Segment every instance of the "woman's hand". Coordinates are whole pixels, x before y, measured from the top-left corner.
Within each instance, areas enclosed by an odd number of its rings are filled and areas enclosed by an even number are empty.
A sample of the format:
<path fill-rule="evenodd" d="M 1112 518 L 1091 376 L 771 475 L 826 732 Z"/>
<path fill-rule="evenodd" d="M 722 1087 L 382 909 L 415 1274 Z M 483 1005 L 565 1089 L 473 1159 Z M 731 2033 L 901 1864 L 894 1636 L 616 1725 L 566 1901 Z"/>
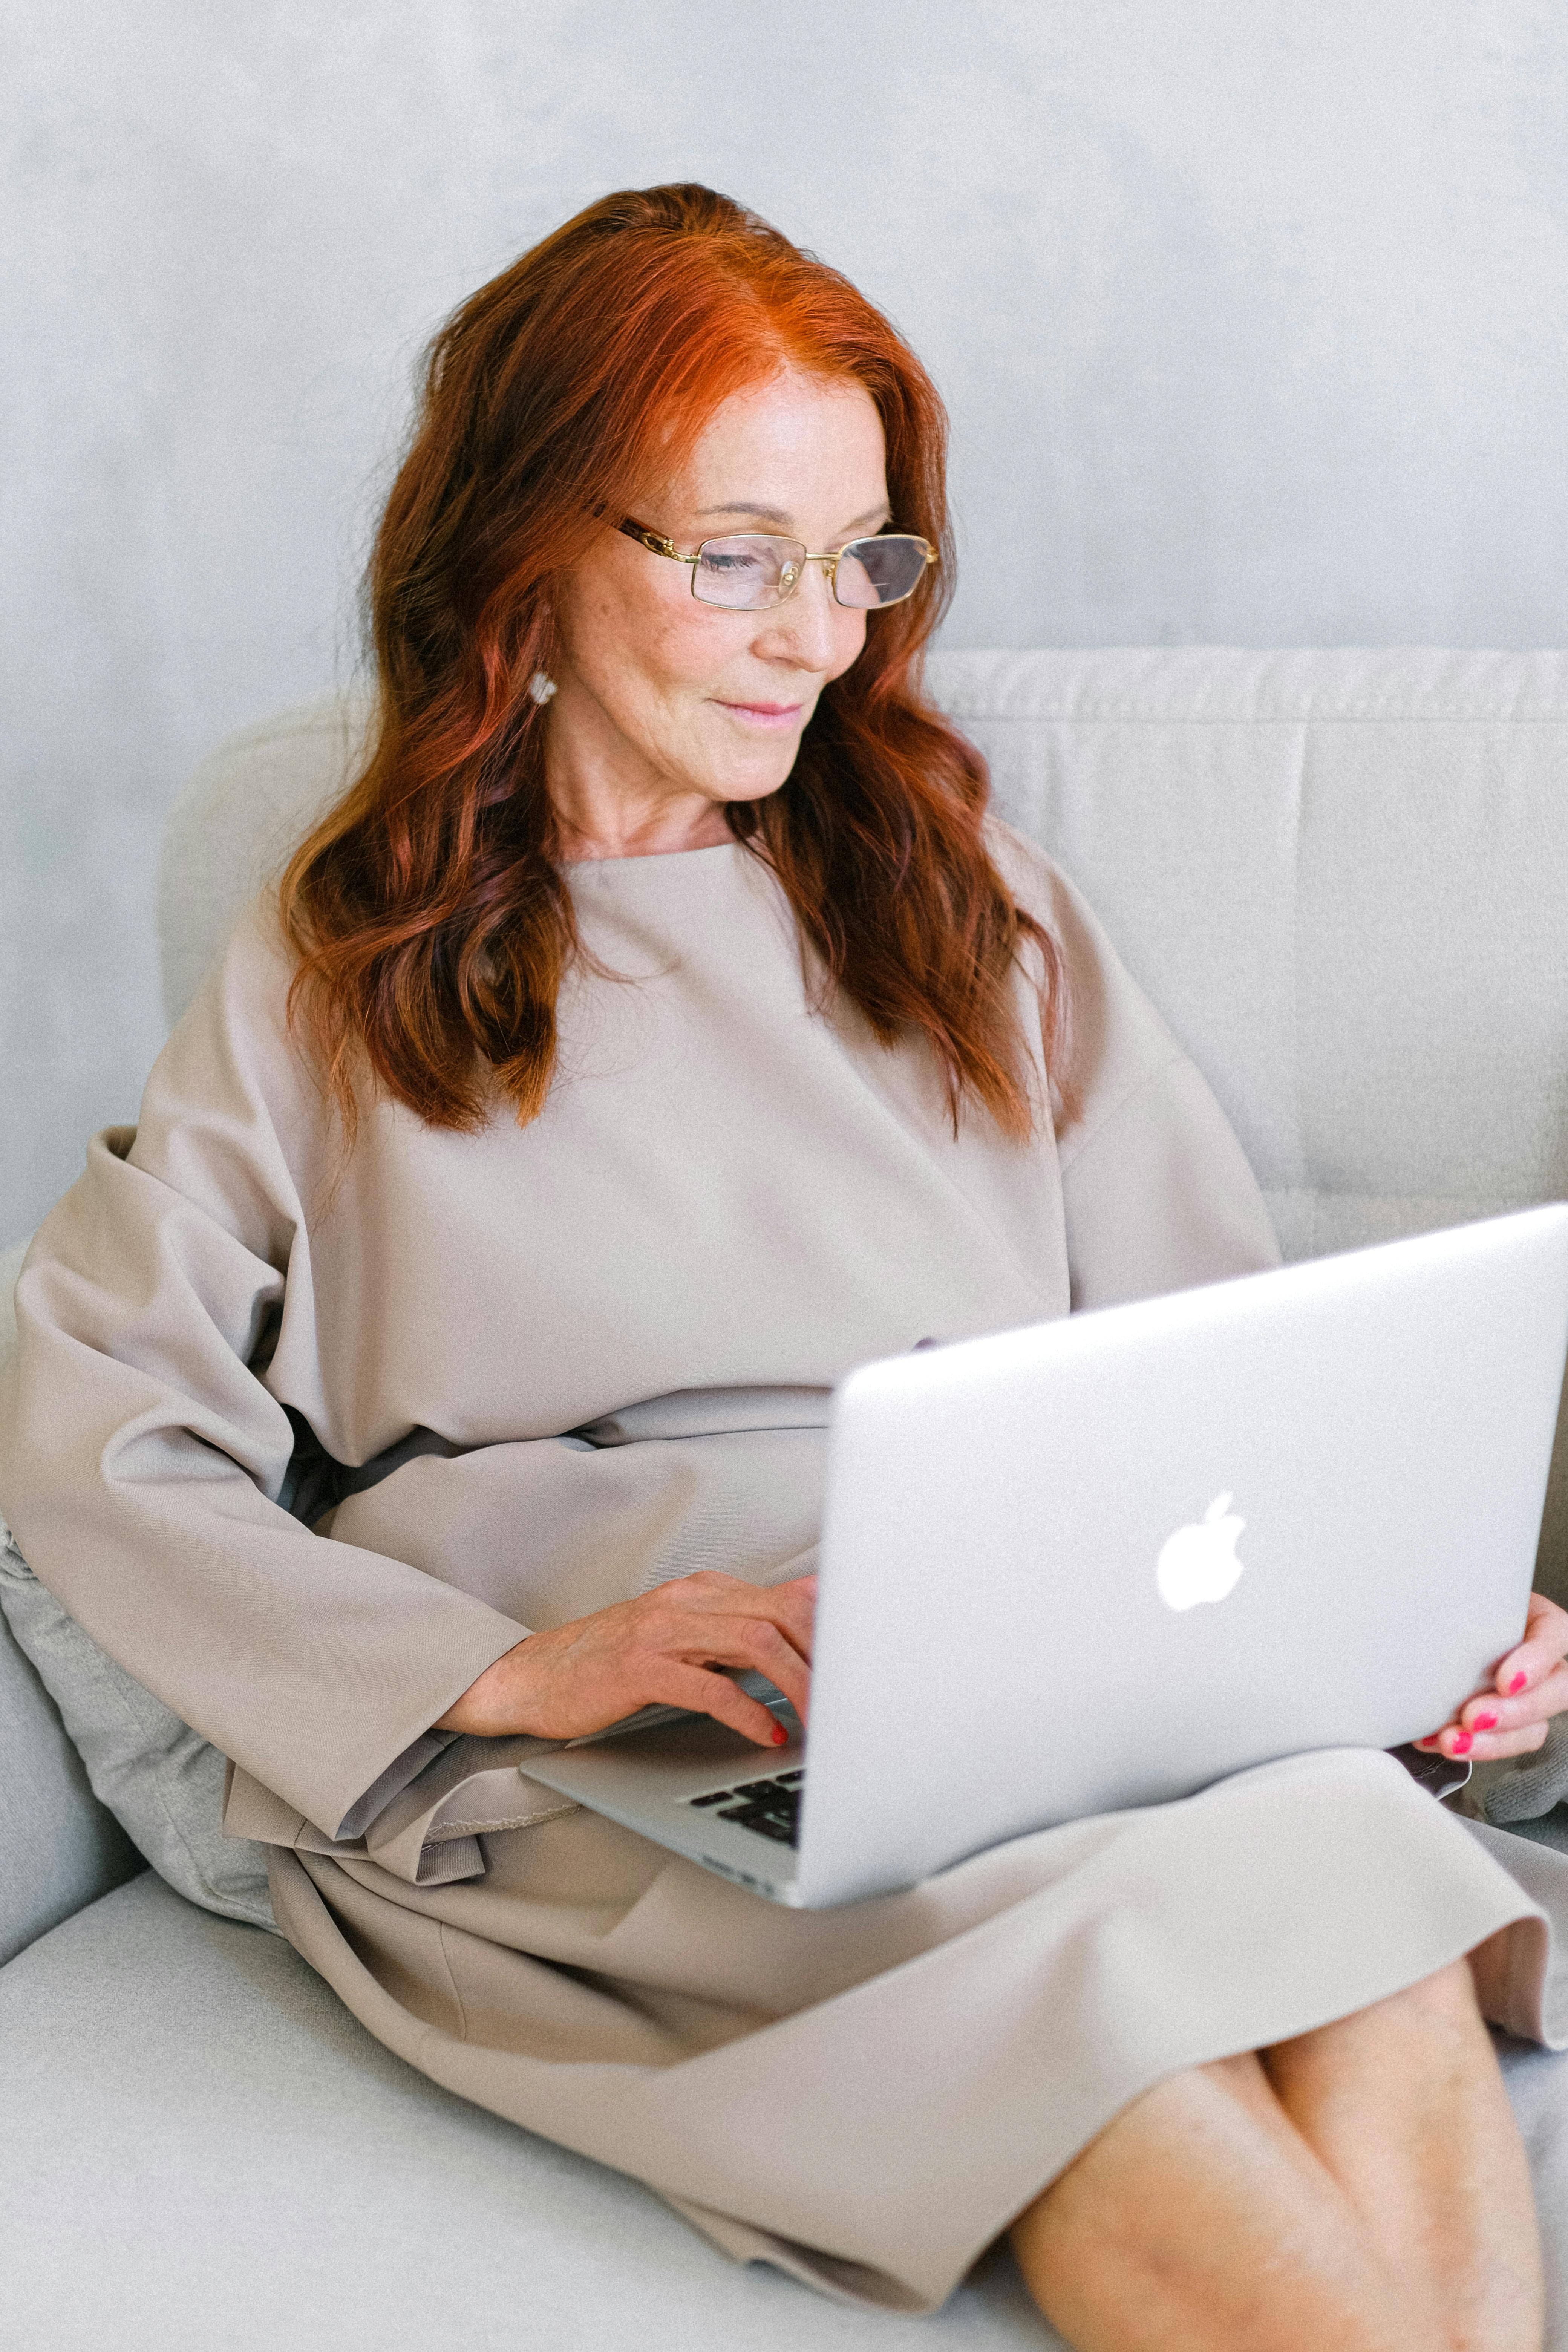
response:
<path fill-rule="evenodd" d="M 706 1713 L 763 1747 L 784 1744 L 786 1735 L 765 1706 L 742 1692 L 720 1668 L 759 1670 L 784 1694 L 805 1723 L 809 1701 L 809 1663 L 816 1579 L 813 1575 L 765 1589 L 718 1572 L 704 1571 L 656 1587 L 645 1595 L 530 1636 L 496 1661 L 447 1710 L 434 1727 L 485 1736 L 521 1734 L 568 1739 L 599 1730 L 648 1705 L 664 1704 Z"/>
<path fill-rule="evenodd" d="M 1470 1697 L 1438 1731 L 1415 1743 L 1420 1748 L 1481 1762 L 1532 1752 L 1542 1746 L 1551 1717 L 1568 1708 L 1568 1613 L 1541 1593 L 1531 1594 L 1523 1641 L 1500 1661 L 1490 1685 Z"/>

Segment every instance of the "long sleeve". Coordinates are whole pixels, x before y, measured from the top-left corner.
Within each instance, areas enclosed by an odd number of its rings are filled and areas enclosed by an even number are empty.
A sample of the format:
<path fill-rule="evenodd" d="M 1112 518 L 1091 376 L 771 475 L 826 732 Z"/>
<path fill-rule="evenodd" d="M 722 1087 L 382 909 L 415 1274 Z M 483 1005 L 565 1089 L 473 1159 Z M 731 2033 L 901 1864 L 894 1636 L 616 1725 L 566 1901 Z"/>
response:
<path fill-rule="evenodd" d="M 473 1596 L 399 1560 L 314 1535 L 279 1504 L 296 1436 L 288 1411 L 266 1383 L 268 1363 L 285 1352 L 297 1369 L 315 1354 L 309 1222 L 302 1203 L 331 1184 L 332 1129 L 303 1065 L 289 1047 L 283 1012 L 288 967 L 252 924 L 244 926 L 170 1042 L 149 1081 L 139 1130 L 107 1131 L 91 1144 L 86 1173 L 42 1226 L 16 1287 L 19 1348 L 0 1402 L 0 1499 L 33 1570 L 105 1649 L 175 1712 L 330 1835 L 447 1706 L 526 1630 Z"/>

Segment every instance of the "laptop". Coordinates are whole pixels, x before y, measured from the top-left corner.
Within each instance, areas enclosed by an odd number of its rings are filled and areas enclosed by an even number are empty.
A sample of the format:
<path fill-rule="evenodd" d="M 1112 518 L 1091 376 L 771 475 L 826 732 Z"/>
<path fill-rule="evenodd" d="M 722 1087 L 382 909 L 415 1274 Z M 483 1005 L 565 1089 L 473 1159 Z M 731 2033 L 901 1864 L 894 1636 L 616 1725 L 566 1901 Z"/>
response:
<path fill-rule="evenodd" d="M 836 1391 L 831 1418 L 808 1744 L 788 1703 L 758 1678 L 790 1740 L 765 1751 L 703 1716 L 662 1712 L 528 1760 L 527 1775 L 773 1901 L 817 1908 L 903 1888 L 998 1843 L 1076 1818 L 1182 1798 L 1248 1767 L 1306 1750 L 1405 1743 L 1438 1726 L 1521 1636 L 1568 1344 L 1568 1206 L 1551 1206 L 864 1366 Z"/>

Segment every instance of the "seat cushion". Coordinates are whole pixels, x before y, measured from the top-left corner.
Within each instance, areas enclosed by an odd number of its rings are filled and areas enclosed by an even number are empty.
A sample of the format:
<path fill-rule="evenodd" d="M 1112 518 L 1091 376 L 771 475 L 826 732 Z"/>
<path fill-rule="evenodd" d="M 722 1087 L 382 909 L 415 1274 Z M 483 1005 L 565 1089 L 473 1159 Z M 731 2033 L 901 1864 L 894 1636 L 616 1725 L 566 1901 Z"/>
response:
<path fill-rule="evenodd" d="M 1008 2258 L 995 2255 L 933 2320 L 837 2305 L 770 2269 L 733 2267 L 642 2187 L 458 2101 L 382 2050 L 279 1939 L 195 1910 L 149 1873 L 55 1928 L 0 1972 L 0 2109 L 5 2117 L 6 2189 L 0 2212 L 0 2341 L 46 2352 L 418 2352 L 459 2340 L 471 2352 L 545 2345 L 556 2352 L 679 2352 L 721 2344 L 729 2351 L 920 2352 L 1062 2349 L 1028 2303 Z"/>
<path fill-rule="evenodd" d="M 95 1902 L 0 1970 L 0 2080 L 7 2158 L 0 2264 L 0 2341 L 46 2352 L 421 2352 L 446 2340 L 492 2352 L 680 2352 L 721 2343 L 728 2352 L 939 2352 L 1066 2351 L 1031 2307 L 1006 2255 L 994 2255 L 932 2320 L 833 2305 L 772 2270 L 733 2268 L 640 2186 L 460 2102 L 382 2050 L 281 1940 L 195 1910 L 150 1873 Z M 1548 2352 L 1568 2352 L 1568 2059 L 1502 2040 L 1500 2051 L 1548 2228 Z"/>

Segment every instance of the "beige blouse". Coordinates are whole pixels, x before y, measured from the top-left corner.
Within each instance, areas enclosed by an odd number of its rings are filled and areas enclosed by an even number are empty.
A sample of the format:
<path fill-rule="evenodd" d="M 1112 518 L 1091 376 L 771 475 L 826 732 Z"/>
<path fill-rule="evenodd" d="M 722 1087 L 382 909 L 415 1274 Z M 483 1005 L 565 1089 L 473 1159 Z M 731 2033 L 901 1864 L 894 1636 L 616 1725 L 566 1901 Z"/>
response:
<path fill-rule="evenodd" d="M 397 1104 L 372 1104 L 346 1168 L 334 1120 L 285 1023 L 289 963 L 265 907 L 242 923 L 153 1068 L 138 1129 L 108 1130 L 35 1243 L 16 1291 L 21 1347 L 0 1412 L 0 1500 L 37 1574 L 132 1674 L 328 1835 L 349 1834 L 436 1749 L 422 1735 L 482 1670 L 524 1635 L 702 1566 L 767 1582 L 808 1568 L 816 1530 L 829 1391 L 864 1360 L 1268 1265 L 1278 1253 L 1258 1188 L 1215 1103 L 1068 884 L 1036 850 L 997 827 L 993 848 L 1019 899 L 1052 929 L 1066 953 L 1080 1116 L 1062 1134 L 1015 1144 L 971 1111 L 955 1136 L 926 1049 L 882 1049 L 851 1005 L 813 1012 L 792 916 L 770 871 L 740 845 L 570 868 L 584 943 L 615 978 L 578 968 L 563 990 L 559 1073 L 542 1116 L 521 1128 L 504 1106 L 477 1136 L 432 1130 Z M 1034 981 L 1020 970 L 1017 998 L 1044 1100 Z"/>

